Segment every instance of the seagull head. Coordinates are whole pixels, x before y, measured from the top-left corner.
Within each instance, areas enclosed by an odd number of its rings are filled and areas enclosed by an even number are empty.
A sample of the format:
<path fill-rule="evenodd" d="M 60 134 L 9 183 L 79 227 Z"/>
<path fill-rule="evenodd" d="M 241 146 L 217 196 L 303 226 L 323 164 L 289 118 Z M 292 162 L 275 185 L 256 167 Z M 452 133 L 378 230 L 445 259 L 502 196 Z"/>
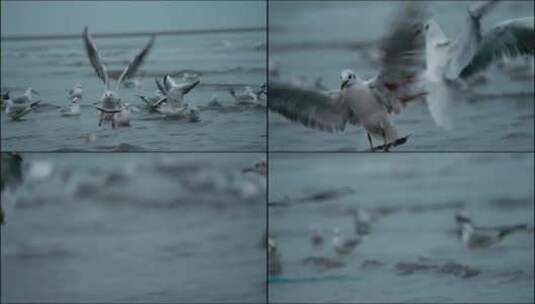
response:
<path fill-rule="evenodd" d="M 347 69 L 341 72 L 341 79 L 342 83 L 341 86 L 341 90 L 354 84 L 358 81 L 358 77 L 352 70 L 348 69 Z"/>
<path fill-rule="evenodd" d="M 32 94 L 39 95 L 39 93 L 35 90 L 32 88 L 30 87 L 26 90 L 25 95 L 30 96 L 34 95 Z"/>
<path fill-rule="evenodd" d="M 427 43 L 431 43 L 434 46 L 446 44 L 448 43 L 448 39 L 447 38 L 438 24 L 435 20 L 431 19 L 429 19 L 423 24 L 423 28 L 425 33 L 426 41 Z"/>
<path fill-rule="evenodd" d="M 455 220 L 457 224 L 457 225 L 470 224 L 472 223 L 472 221 L 468 212 L 469 211 L 463 210 L 458 211 L 455 215 Z"/>
<path fill-rule="evenodd" d="M 116 102 L 118 99 L 117 93 L 113 91 L 109 90 L 108 90 L 104 92 L 102 99 L 103 101 L 107 101 Z"/>
<path fill-rule="evenodd" d="M 81 83 L 76 83 L 74 87 L 77 88 L 82 88 L 82 87 Z"/>

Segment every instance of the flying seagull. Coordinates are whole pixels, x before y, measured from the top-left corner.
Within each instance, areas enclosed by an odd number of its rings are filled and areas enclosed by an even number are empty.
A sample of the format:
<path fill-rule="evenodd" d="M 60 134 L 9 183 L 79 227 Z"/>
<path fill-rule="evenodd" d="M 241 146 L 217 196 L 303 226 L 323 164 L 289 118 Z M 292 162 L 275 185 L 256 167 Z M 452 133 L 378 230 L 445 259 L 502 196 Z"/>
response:
<path fill-rule="evenodd" d="M 104 82 L 104 92 L 101 98 L 101 104 L 97 108 L 100 112 L 99 127 L 105 121 L 110 122 L 113 128 L 116 126 L 114 114 L 121 112 L 118 108 L 119 102 L 120 101 L 119 92 L 122 82 L 131 77 L 137 72 L 153 45 L 155 39 L 153 35 L 149 41 L 145 46 L 134 58 L 124 70 L 118 79 L 114 90 L 111 86 L 107 70 L 102 61 L 92 37 L 88 31 L 87 25 L 84 29 L 83 36 L 85 47 L 89 60 L 97 75 Z"/>
<path fill-rule="evenodd" d="M 165 101 L 165 105 L 157 107 L 158 111 L 163 114 L 167 117 L 189 117 L 190 111 L 184 111 L 187 109 L 187 105 L 183 103 L 184 96 L 190 92 L 193 88 L 197 86 L 201 81 L 197 80 L 192 83 L 187 82 L 185 83 L 178 84 L 167 74 L 163 79 L 163 86 L 156 78 L 155 82 L 158 87 L 158 89 L 163 93 L 164 97 L 158 104 Z"/>
<path fill-rule="evenodd" d="M 481 18 L 487 14 L 499 2 L 496 0 L 490 1 L 476 1 L 469 6 L 466 20 L 456 39 L 451 42 L 443 32 L 438 23 L 431 19 L 425 23 L 424 28 L 426 39 L 426 58 L 427 66 L 424 76 L 429 94 L 428 103 L 431 114 L 439 126 L 447 128 L 451 126 L 450 103 L 457 99 L 455 95 L 466 80 L 488 67 L 492 62 L 505 57 L 515 57 L 535 54 L 534 16 L 529 17 L 507 20 L 496 25 L 483 34 L 481 30 Z"/>
<path fill-rule="evenodd" d="M 351 70 L 344 70 L 341 74 L 342 83 L 339 91 L 323 92 L 311 89 L 305 89 L 283 84 L 271 83 L 269 89 L 269 101 L 268 106 L 270 110 L 278 113 L 291 120 L 297 121 L 308 127 L 330 132 L 343 131 L 347 124 L 362 125 L 366 131 L 366 136 L 371 150 L 378 148 L 373 146 L 372 137 L 382 139 L 384 143 L 380 148 L 386 151 L 391 147 L 404 143 L 408 136 L 400 137 L 390 120 L 389 115 L 400 112 L 403 105 L 410 101 L 419 100 L 425 97 L 426 93 L 420 89 L 421 85 L 418 77 L 424 69 L 424 51 L 425 41 L 421 29 L 426 19 L 424 10 L 420 4 L 415 2 L 410 2 L 404 6 L 400 16 L 396 17 L 390 31 L 382 41 L 379 47 L 383 55 L 380 62 L 380 68 L 377 75 L 371 79 L 364 80 Z"/>

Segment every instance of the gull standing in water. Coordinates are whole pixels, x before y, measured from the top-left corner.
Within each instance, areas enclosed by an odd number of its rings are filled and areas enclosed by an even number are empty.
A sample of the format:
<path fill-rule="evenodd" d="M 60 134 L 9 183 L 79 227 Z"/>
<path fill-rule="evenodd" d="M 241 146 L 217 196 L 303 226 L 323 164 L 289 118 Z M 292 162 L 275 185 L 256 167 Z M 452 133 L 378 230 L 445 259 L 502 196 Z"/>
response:
<path fill-rule="evenodd" d="M 199 79 L 192 83 L 186 83 L 178 84 L 168 75 L 166 75 L 163 80 L 163 86 L 157 79 L 156 82 L 159 90 L 164 94 L 165 98 L 159 102 L 165 102 L 165 105 L 159 107 L 157 111 L 164 115 L 167 117 L 177 117 L 182 118 L 188 116 L 187 108 L 184 104 L 183 100 L 185 95 L 191 91 L 195 87 L 200 83 Z"/>
<path fill-rule="evenodd" d="M 104 82 L 104 92 L 101 98 L 101 104 L 96 108 L 101 112 L 98 125 L 101 126 L 103 121 L 108 121 L 114 128 L 116 125 L 114 113 L 119 113 L 121 109 L 118 109 L 120 98 L 118 93 L 122 83 L 127 79 L 132 77 L 140 67 L 153 45 L 155 39 L 153 35 L 149 41 L 145 46 L 134 58 L 124 70 L 118 79 L 115 89 L 111 88 L 110 80 L 106 68 L 101 59 L 95 44 L 91 36 L 88 31 L 88 27 L 85 26 L 83 36 L 84 42 L 88 57 L 97 75 Z"/>
<path fill-rule="evenodd" d="M 324 240 L 324 238 L 319 228 L 315 225 L 310 225 L 309 228 L 310 234 L 310 238 L 311 242 L 314 246 L 318 246 L 323 244 Z"/>
<path fill-rule="evenodd" d="M 445 35 L 440 27 L 433 19 L 426 22 L 424 28 L 426 39 L 426 58 L 427 66 L 424 76 L 429 93 L 428 100 L 429 111 L 438 125 L 447 128 L 451 127 L 450 103 L 457 98 L 454 95 L 463 84 L 463 80 L 467 80 L 486 68 L 493 62 L 504 57 L 515 57 L 535 54 L 534 17 L 530 17 L 507 20 L 496 25 L 482 35 L 480 20 L 487 13 L 497 4 L 497 0 L 490 1 L 478 1 L 469 6 L 466 21 L 459 34 L 454 41 L 450 41 Z"/>
<path fill-rule="evenodd" d="M 140 110 L 139 109 L 126 103 L 124 103 L 120 102 L 120 106 L 119 107 L 120 111 L 118 113 L 114 114 L 114 118 L 118 126 L 120 126 L 125 127 L 130 126 L 130 117 L 132 113 L 133 112 L 137 112 Z"/>
<path fill-rule="evenodd" d="M 266 86 L 265 84 L 256 90 L 254 90 L 247 85 L 242 92 L 236 92 L 232 87 L 229 91 L 230 95 L 235 99 L 236 104 L 241 105 L 247 105 L 252 104 L 256 105 L 265 106 L 265 103 L 263 103 L 266 92 Z"/>
<path fill-rule="evenodd" d="M 24 94 L 16 97 L 10 98 L 9 92 L 8 91 L 5 95 L 7 100 L 11 99 L 14 104 L 28 104 L 34 102 L 33 97 L 35 95 L 39 95 L 39 93 L 32 88 L 30 87 L 28 88 L 27 88 Z"/>
<path fill-rule="evenodd" d="M 76 98 L 81 99 L 82 97 L 83 92 L 82 85 L 79 83 L 77 83 L 74 87 L 68 90 L 67 89 L 67 94 L 71 100 L 76 97 Z"/>
<path fill-rule="evenodd" d="M 80 106 L 78 103 L 79 99 L 80 98 L 75 96 L 71 99 L 70 103 L 67 107 L 60 109 L 62 116 L 79 116 L 80 114 Z"/>
<path fill-rule="evenodd" d="M 421 84 L 418 77 L 424 69 L 425 64 L 423 55 L 425 43 L 421 30 L 425 19 L 425 13 L 420 4 L 413 2 L 405 5 L 400 16 L 396 17 L 391 30 L 380 45 L 382 56 L 379 72 L 373 79 L 364 80 L 351 70 L 344 70 L 341 74 L 341 84 L 340 91 L 320 92 L 316 90 L 309 90 L 281 84 L 270 84 L 269 91 L 269 109 L 291 120 L 297 121 L 308 127 L 330 132 L 343 131 L 348 123 L 353 125 L 360 124 L 364 127 L 371 151 L 381 148 L 386 152 L 391 147 L 406 142 L 407 136 L 401 138 L 389 118 L 390 114 L 399 113 L 403 105 L 409 101 L 423 99 L 427 93 L 422 91 Z M 372 137 L 383 139 L 384 145 L 377 147 L 373 146 Z"/>
<path fill-rule="evenodd" d="M 6 112 L 7 116 L 14 120 L 19 120 L 33 110 L 40 102 L 40 101 L 33 102 L 29 103 L 22 103 L 20 99 L 18 100 L 17 104 L 14 104 L 14 100 L 13 100 L 8 97 L 8 99 L 4 101 L 4 102 L 6 106 Z M 31 101 L 31 97 L 28 99 L 26 99 Z"/>
<path fill-rule="evenodd" d="M 332 241 L 333 248 L 336 253 L 340 255 L 346 255 L 353 252 L 354 248 L 359 245 L 362 241 L 360 238 L 356 237 L 343 238 L 340 234 L 340 230 L 336 227 L 335 229 L 334 227 L 334 235 Z"/>
<path fill-rule="evenodd" d="M 466 247 L 471 249 L 478 248 L 484 248 L 489 247 L 499 242 L 506 236 L 519 231 L 527 231 L 528 229 L 527 225 L 523 224 L 497 227 L 475 227 L 466 212 L 456 213 L 456 222 L 459 227 L 460 225 L 460 236 L 462 241 Z"/>

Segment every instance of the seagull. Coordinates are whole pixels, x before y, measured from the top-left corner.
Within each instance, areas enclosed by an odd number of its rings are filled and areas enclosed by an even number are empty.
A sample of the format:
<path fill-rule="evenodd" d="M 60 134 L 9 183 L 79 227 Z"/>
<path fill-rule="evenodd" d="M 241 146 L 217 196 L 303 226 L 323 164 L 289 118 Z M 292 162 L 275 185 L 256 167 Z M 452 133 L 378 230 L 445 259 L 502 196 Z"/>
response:
<path fill-rule="evenodd" d="M 76 98 L 81 99 L 83 91 L 82 86 L 80 83 L 76 83 L 74 87 L 66 91 L 68 96 L 71 100 L 76 97 Z"/>
<path fill-rule="evenodd" d="M 20 104 L 22 103 L 14 104 L 12 99 L 6 99 L 8 100 L 4 101 L 6 105 L 6 114 L 13 120 L 19 120 L 33 110 L 40 102 L 40 101 L 33 102 L 29 104 Z"/>
<path fill-rule="evenodd" d="M 104 92 L 101 98 L 101 102 L 97 109 L 101 112 L 98 125 L 101 126 L 103 121 L 109 122 L 112 126 L 114 128 L 116 124 L 114 119 L 115 115 L 113 114 L 121 112 L 117 108 L 119 104 L 120 98 L 118 93 L 122 83 L 126 80 L 134 75 L 140 67 L 153 45 L 155 38 L 153 35 L 150 40 L 145 46 L 134 58 L 124 70 L 117 81 L 115 89 L 111 88 L 110 80 L 106 68 L 101 59 L 95 44 L 86 26 L 84 29 L 83 38 L 88 57 L 97 75 L 104 82 Z"/>
<path fill-rule="evenodd" d="M 120 110 L 118 113 L 114 114 L 114 118 L 117 124 L 117 126 L 124 127 L 130 126 L 130 117 L 132 113 L 133 112 L 137 112 L 140 110 L 139 109 L 126 103 L 124 103 L 120 102 Z"/>
<path fill-rule="evenodd" d="M 426 94 L 421 87 L 420 75 L 425 65 L 423 53 L 425 44 L 424 37 L 421 33 L 421 29 L 425 20 L 423 8 L 416 1 L 405 5 L 400 16 L 396 18 L 391 30 L 379 46 L 383 55 L 378 73 L 375 77 L 367 80 L 361 79 L 354 71 L 347 69 L 341 72 L 341 86 L 339 91 L 333 91 L 325 92 L 312 89 L 299 88 L 290 85 L 275 83 L 269 85 L 269 109 L 284 116 L 288 119 L 299 122 L 308 127 L 330 132 L 343 131 L 348 123 L 354 125 L 361 124 L 364 128 L 371 151 L 381 148 L 386 152 L 391 147 L 405 143 L 408 137 L 400 137 L 396 129 L 389 119 L 389 115 L 400 113 L 402 106 L 411 101 L 423 99 Z M 383 139 L 384 145 L 377 147 L 373 146 L 372 137 Z"/>
<path fill-rule="evenodd" d="M 274 239 L 270 236 L 269 235 L 267 240 L 268 254 L 268 271 L 270 275 L 280 275 L 282 272 L 282 266 L 281 255 L 278 249 L 278 247 Z"/>
<path fill-rule="evenodd" d="M 465 82 L 487 67 L 492 63 L 504 57 L 516 57 L 535 54 L 534 17 L 530 17 L 506 20 L 496 25 L 483 34 L 481 30 L 480 20 L 486 14 L 497 4 L 497 0 L 475 2 L 469 6 L 465 23 L 454 41 L 450 41 L 443 32 L 437 22 L 431 19 L 425 23 L 424 28 L 426 39 L 426 56 L 427 66 L 424 76 L 429 93 L 428 104 L 431 114 L 439 126 L 446 128 L 451 128 L 450 103 L 454 100 L 458 99 L 455 94 L 461 92 Z"/>
<path fill-rule="evenodd" d="M 495 227 L 475 227 L 466 213 L 461 212 L 456 214 L 456 222 L 460 230 L 460 236 L 462 241 L 466 247 L 471 249 L 476 248 L 483 248 L 491 246 L 499 242 L 506 236 L 518 231 L 527 231 L 528 227 L 524 224 Z"/>
<path fill-rule="evenodd" d="M 259 88 L 260 89 L 254 90 L 247 85 L 242 92 L 236 92 L 232 87 L 229 91 L 230 95 L 235 99 L 236 104 L 241 105 L 248 105 L 252 104 L 259 105 L 265 105 L 262 103 L 265 99 L 264 98 L 267 88 L 266 83 Z"/>
<path fill-rule="evenodd" d="M 155 81 L 158 88 L 164 95 L 166 97 L 161 102 L 165 101 L 165 105 L 158 108 L 158 111 L 163 114 L 167 117 L 177 117 L 182 118 L 190 111 L 186 111 L 188 106 L 183 102 L 184 96 L 200 83 L 199 79 L 192 83 L 187 82 L 187 83 L 178 84 L 168 75 L 166 75 L 163 80 L 163 85 L 156 79 Z"/>
<path fill-rule="evenodd" d="M 164 103 L 166 99 L 163 93 L 159 90 L 157 90 L 154 96 L 148 98 L 142 95 L 135 95 L 137 96 L 144 102 L 146 107 L 151 111 L 157 111 L 158 108 Z"/>
<path fill-rule="evenodd" d="M 371 231 L 372 217 L 365 209 L 361 208 L 357 208 L 353 210 L 352 209 L 353 220 L 354 218 L 355 233 L 360 236 L 368 235 Z"/>
<path fill-rule="evenodd" d="M 187 94 L 200 83 L 200 79 L 193 82 L 188 82 L 177 84 L 176 83 L 171 76 L 167 75 L 163 79 L 163 87 L 156 79 L 156 83 L 159 89 L 167 98 L 166 103 L 174 107 L 179 107 L 183 105 L 183 97 Z"/>
<path fill-rule="evenodd" d="M 72 98 L 70 103 L 67 107 L 60 109 L 62 116 L 76 116 L 80 115 L 80 106 L 78 103 L 78 102 L 80 98 L 75 96 L 73 97 Z"/>
<path fill-rule="evenodd" d="M 319 228 L 314 225 L 312 225 L 309 227 L 310 233 L 310 238 L 311 242 L 314 246 L 318 246 L 324 243 L 324 238 Z"/>
<path fill-rule="evenodd" d="M 362 241 L 361 239 L 357 237 L 344 238 L 340 235 L 340 231 L 336 226 L 334 229 L 334 235 L 332 241 L 333 248 L 336 253 L 340 255 L 346 255 L 353 252 L 354 248 L 359 245 Z"/>
<path fill-rule="evenodd" d="M 248 167 L 242 169 L 242 173 L 253 172 L 257 174 L 262 176 L 266 176 L 267 174 L 267 165 L 266 161 L 262 159 L 254 163 L 252 166 Z"/>
<path fill-rule="evenodd" d="M 30 86 L 29 89 L 28 87 L 23 95 L 12 98 L 10 98 L 9 92 L 6 92 L 4 99 L 8 100 L 11 99 L 14 104 L 26 104 L 34 102 L 33 97 L 35 95 L 39 95 L 39 93 L 32 88 Z"/>

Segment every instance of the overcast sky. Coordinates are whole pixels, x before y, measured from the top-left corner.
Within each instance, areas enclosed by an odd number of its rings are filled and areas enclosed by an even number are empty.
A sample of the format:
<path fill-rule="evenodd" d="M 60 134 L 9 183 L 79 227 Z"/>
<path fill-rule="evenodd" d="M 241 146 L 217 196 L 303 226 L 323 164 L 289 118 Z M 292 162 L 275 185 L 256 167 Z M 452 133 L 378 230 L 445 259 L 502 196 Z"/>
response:
<path fill-rule="evenodd" d="M 93 32 L 108 32 L 193 29 L 207 29 L 229 27 L 265 27 L 266 5 L 264 1 L 191 1 L 186 2 L 158 1 L 137 2 L 115 1 L 100 2 L 96 1 L 9 1 L 1 0 L 1 35 L 30 34 L 52 34 L 75 33 L 80 32 L 84 25 L 88 25 Z"/>

